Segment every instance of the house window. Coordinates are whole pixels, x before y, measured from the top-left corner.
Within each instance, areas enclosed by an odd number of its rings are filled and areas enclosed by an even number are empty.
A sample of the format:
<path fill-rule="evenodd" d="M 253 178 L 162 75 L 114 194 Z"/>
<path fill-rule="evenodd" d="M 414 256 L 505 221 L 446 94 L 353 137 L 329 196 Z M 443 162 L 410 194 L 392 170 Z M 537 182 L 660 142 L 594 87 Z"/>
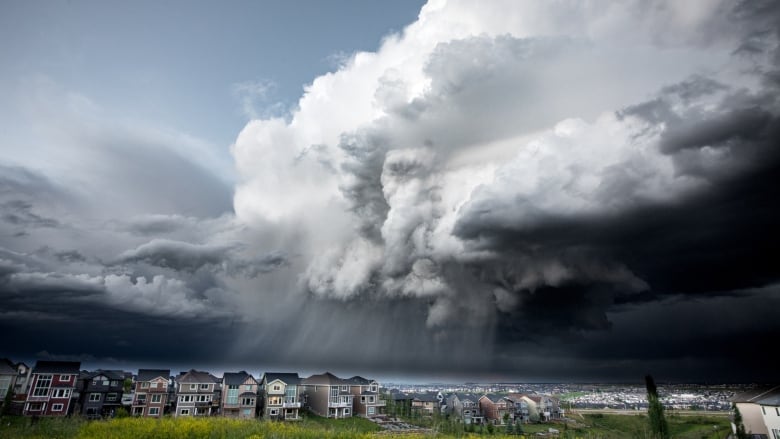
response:
<path fill-rule="evenodd" d="M 371 415 L 375 414 L 375 407 L 371 406 L 369 407 L 368 408 L 368 414 Z"/>
<path fill-rule="evenodd" d="M 28 410 L 31 411 L 38 411 L 42 410 L 42 403 L 30 403 L 28 407 Z"/>
<path fill-rule="evenodd" d="M 197 385 L 195 384 L 190 384 L 189 388 L 191 389 L 189 390 L 195 390 L 197 389 Z"/>
<path fill-rule="evenodd" d="M 278 385 L 274 385 L 273 388 L 274 391 L 278 391 L 280 390 L 280 386 Z"/>
<path fill-rule="evenodd" d="M 180 415 L 185 416 L 189 415 L 190 414 L 190 410 L 188 409 L 181 409 L 180 411 Z"/>
<path fill-rule="evenodd" d="M 52 411 L 63 411 L 64 405 L 62 404 L 53 404 L 52 407 Z"/>
<path fill-rule="evenodd" d="M 52 393 L 52 397 L 55 398 L 69 398 L 70 396 L 70 389 L 55 389 Z"/>
<path fill-rule="evenodd" d="M 350 409 L 346 408 L 344 410 L 344 415 L 346 415 L 350 414 Z"/>
<path fill-rule="evenodd" d="M 372 392 L 376 392 L 377 391 L 377 387 L 376 385 L 372 385 L 370 388 L 371 393 Z"/>
<path fill-rule="evenodd" d="M 192 396 L 190 395 L 181 395 L 180 398 L 180 402 L 191 402 L 192 400 Z"/>
<path fill-rule="evenodd" d="M 764 406 L 762 406 L 761 409 L 762 409 L 762 413 L 765 415 L 766 415 L 766 411 Z"/>
<path fill-rule="evenodd" d="M 243 415 L 246 416 L 250 416 L 251 414 L 251 409 L 244 409 L 243 411 Z"/>
<path fill-rule="evenodd" d="M 780 429 L 772 429 L 773 437 L 774 435 L 773 439 L 780 439 Z"/>
<path fill-rule="evenodd" d="M 239 388 L 239 386 L 237 385 L 229 385 L 228 388 L 230 390 L 238 390 Z"/>
<path fill-rule="evenodd" d="M 203 390 L 208 390 L 209 388 L 209 384 L 200 384 L 200 389 Z"/>
<path fill-rule="evenodd" d="M 341 387 L 342 392 L 343 391 L 347 391 L 349 390 L 349 386 L 344 385 L 344 386 Z"/>
<path fill-rule="evenodd" d="M 269 412 L 269 413 L 271 416 L 275 416 L 278 415 L 278 409 L 271 409 Z"/>
<path fill-rule="evenodd" d="M 52 377 L 51 375 L 41 375 L 36 382 L 36 384 L 33 392 L 33 396 L 47 396 L 51 385 Z"/>
<path fill-rule="evenodd" d="M 108 393 L 106 397 L 106 401 L 116 401 L 118 397 L 118 394 L 116 393 Z"/>
<path fill-rule="evenodd" d="M 70 381 L 70 375 L 60 375 L 59 378 L 59 380 L 63 382 L 66 382 Z"/>
<path fill-rule="evenodd" d="M 101 394 L 99 393 L 91 393 L 89 396 L 89 401 L 92 402 L 100 401 L 101 397 Z"/>
<path fill-rule="evenodd" d="M 151 416 L 155 416 L 159 415 L 159 407 L 152 407 L 150 408 L 149 409 L 148 414 Z M 182 412 L 184 411 L 183 409 Z"/>
<path fill-rule="evenodd" d="M 162 395 L 157 394 L 153 394 L 155 395 L 152 395 L 151 400 L 152 403 L 160 403 L 161 401 Z"/>
<path fill-rule="evenodd" d="M 146 400 L 146 394 L 138 394 L 136 398 L 137 402 L 140 404 L 145 404 Z"/>
<path fill-rule="evenodd" d="M 254 405 L 255 403 L 255 399 L 253 398 L 242 398 L 241 404 L 244 405 Z"/>
<path fill-rule="evenodd" d="M 252 389 L 252 385 L 251 385 L 247 384 L 249 385 L 244 385 L 244 390 L 249 391 L 253 390 Z"/>
<path fill-rule="evenodd" d="M 780 407 L 776 407 L 776 412 L 779 417 L 780 415 Z"/>
<path fill-rule="evenodd" d="M 366 398 L 365 396 L 361 396 L 361 403 L 365 403 L 366 402 Z"/>
<path fill-rule="evenodd" d="M 149 386 L 149 382 L 142 382 L 141 384 L 141 388 L 148 388 Z"/>

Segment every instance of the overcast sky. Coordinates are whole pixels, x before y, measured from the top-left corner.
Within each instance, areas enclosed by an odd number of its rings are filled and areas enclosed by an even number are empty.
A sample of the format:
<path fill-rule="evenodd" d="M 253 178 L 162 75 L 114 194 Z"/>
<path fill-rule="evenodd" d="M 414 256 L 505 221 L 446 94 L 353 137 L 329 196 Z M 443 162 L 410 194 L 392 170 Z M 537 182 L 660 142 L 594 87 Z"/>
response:
<path fill-rule="evenodd" d="M 158 367 L 264 371 L 332 372 L 400 379 L 558 381 L 640 381 L 647 372 L 661 381 L 775 381 L 777 368 L 770 359 L 780 337 L 780 206 L 776 187 L 780 170 L 780 3 L 771 0 L 570 2 L 528 1 L 474 2 L 433 0 L 423 5 L 420 1 L 176 2 L 7 1 L 0 4 L 0 300 L 0 354 L 16 359 L 81 359 L 86 367 Z"/>

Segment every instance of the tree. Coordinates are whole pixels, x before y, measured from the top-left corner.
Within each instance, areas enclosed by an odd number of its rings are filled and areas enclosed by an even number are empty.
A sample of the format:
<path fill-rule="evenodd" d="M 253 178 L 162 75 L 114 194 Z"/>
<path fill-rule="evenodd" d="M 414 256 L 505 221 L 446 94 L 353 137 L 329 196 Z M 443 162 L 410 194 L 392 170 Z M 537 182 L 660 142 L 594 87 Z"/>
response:
<path fill-rule="evenodd" d="M 133 383 L 131 378 L 126 378 L 123 383 L 123 391 L 126 393 L 130 392 L 132 388 L 132 385 Z"/>
<path fill-rule="evenodd" d="M 515 430 L 516 434 L 522 435 L 523 433 L 524 435 L 524 428 L 523 430 L 522 422 L 518 421 L 516 424 Z"/>
<path fill-rule="evenodd" d="M 741 414 L 736 404 L 733 402 L 732 407 L 734 411 L 734 424 L 736 428 L 736 439 L 747 439 L 748 435 L 745 428 Z"/>
<path fill-rule="evenodd" d="M 509 422 L 506 422 L 506 434 L 509 435 L 513 435 L 515 432 L 513 427 L 513 423 L 511 421 L 507 421 Z"/>
<path fill-rule="evenodd" d="M 648 406 L 648 412 L 650 431 L 653 436 L 660 439 L 668 439 L 670 438 L 668 425 L 664 416 L 664 411 L 663 406 L 659 400 L 656 386 L 651 375 L 647 375 L 645 378 L 647 390 Z"/>

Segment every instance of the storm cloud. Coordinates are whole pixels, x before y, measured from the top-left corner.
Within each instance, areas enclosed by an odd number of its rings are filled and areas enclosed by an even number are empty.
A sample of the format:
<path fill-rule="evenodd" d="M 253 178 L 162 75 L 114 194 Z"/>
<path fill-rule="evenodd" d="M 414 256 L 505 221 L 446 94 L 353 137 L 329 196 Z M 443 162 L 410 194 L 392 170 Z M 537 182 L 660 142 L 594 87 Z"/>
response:
<path fill-rule="evenodd" d="M 743 339 L 768 341 L 780 334 L 780 327 L 769 311 L 777 302 L 780 209 L 773 189 L 780 168 L 780 28 L 780 8 L 773 2 L 499 2 L 480 6 L 458 1 L 431 1 L 421 10 L 417 21 L 384 39 L 375 52 L 354 52 L 333 72 L 314 78 L 287 117 L 265 116 L 247 123 L 232 147 L 236 175 L 225 179 L 223 168 L 209 169 L 207 159 L 182 153 L 204 147 L 194 139 L 148 128 L 139 135 L 121 122 L 102 123 L 89 104 L 68 116 L 77 122 L 90 135 L 55 137 L 98 161 L 78 166 L 78 178 L 65 176 L 56 165 L 37 172 L 22 166 L 0 168 L 1 288 L 5 326 L 21 332 L 21 322 L 61 318 L 85 302 L 120 314 L 122 325 L 101 321 L 117 340 L 95 344 L 93 356 L 133 361 L 152 358 L 137 347 L 169 324 L 172 336 L 196 327 L 207 351 L 237 365 L 254 363 L 307 370 L 327 368 L 380 373 L 542 379 L 622 379 L 656 370 L 663 379 L 695 379 L 702 366 L 714 363 L 711 379 L 768 379 L 771 370 L 734 361 Z M 151 349 L 163 359 L 176 358 L 157 341 Z M 183 353 L 181 358 L 212 365 L 210 358 Z M 85 352 L 64 341 L 60 351 Z M 29 350 L 54 352 L 54 348 L 34 345 Z"/>

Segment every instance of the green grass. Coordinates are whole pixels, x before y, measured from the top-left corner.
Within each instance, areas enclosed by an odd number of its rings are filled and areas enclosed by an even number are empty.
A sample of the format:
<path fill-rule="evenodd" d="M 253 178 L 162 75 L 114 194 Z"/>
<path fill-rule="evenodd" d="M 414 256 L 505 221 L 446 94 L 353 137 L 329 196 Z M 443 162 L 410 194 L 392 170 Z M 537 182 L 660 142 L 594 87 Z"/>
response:
<path fill-rule="evenodd" d="M 33 424 L 29 418 L 7 417 L 0 419 L 0 439 L 67 439 L 218 439 L 365 439 L 386 437 L 375 423 L 362 418 L 326 419 L 308 414 L 302 422 L 282 422 L 228 419 L 219 417 L 207 418 L 183 418 L 177 419 L 166 417 L 159 419 L 137 418 L 126 418 L 103 421 L 85 421 L 78 418 L 42 418 Z M 586 414 L 574 425 L 566 427 L 562 423 L 540 424 L 527 424 L 523 426 L 525 439 L 533 438 L 537 432 L 547 432 L 550 427 L 559 430 L 561 439 L 649 439 L 646 415 L 626 415 Z M 676 439 L 724 439 L 729 431 L 729 422 L 727 417 L 695 416 L 667 416 L 672 437 Z M 434 437 L 443 439 L 456 438 L 480 439 L 489 437 L 498 439 L 519 438 L 524 436 L 504 436 L 505 427 L 497 426 L 493 435 L 468 433 L 454 430 L 438 430 L 449 432 L 426 435 L 391 435 L 390 438 L 409 438 Z"/>

